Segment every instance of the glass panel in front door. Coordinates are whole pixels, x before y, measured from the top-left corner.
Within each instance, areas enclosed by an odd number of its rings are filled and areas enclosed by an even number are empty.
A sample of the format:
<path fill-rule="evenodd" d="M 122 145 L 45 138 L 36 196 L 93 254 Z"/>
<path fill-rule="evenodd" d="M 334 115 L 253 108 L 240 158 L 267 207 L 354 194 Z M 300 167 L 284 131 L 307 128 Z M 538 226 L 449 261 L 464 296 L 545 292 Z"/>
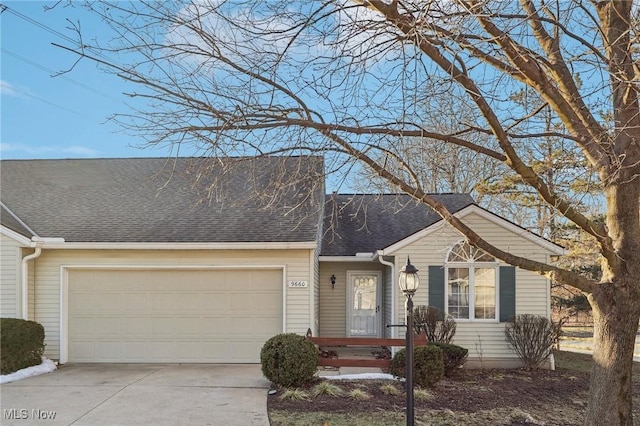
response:
<path fill-rule="evenodd" d="M 369 274 L 354 274 L 352 276 L 351 313 L 350 336 L 378 336 L 378 321 L 377 314 L 379 310 L 377 297 L 378 279 L 377 275 Z"/>

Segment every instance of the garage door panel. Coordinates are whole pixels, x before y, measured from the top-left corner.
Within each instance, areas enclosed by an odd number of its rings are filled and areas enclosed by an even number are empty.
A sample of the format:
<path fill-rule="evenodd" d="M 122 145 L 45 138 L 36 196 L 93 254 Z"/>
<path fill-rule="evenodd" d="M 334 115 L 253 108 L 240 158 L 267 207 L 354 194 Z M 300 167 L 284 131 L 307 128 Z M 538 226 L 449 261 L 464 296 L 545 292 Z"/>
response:
<path fill-rule="evenodd" d="M 141 292 L 133 292 L 129 291 L 122 301 L 122 305 L 126 313 L 134 313 L 147 310 L 148 298 L 148 294 Z"/>
<path fill-rule="evenodd" d="M 79 362 L 258 362 L 260 350 L 266 339 L 282 331 L 282 270 L 181 270 L 177 271 L 159 270 L 96 270 L 71 270 L 69 281 L 69 360 Z"/>

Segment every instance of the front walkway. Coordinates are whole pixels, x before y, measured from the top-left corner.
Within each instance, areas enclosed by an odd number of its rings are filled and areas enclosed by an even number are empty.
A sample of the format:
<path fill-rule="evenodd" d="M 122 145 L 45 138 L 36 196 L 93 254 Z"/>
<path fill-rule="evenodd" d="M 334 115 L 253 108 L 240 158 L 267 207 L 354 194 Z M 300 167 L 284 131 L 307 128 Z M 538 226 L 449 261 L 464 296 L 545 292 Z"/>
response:
<path fill-rule="evenodd" d="M 268 426 L 267 406 L 267 390 L 270 384 L 263 376 L 259 365 L 163 364 L 66 364 L 53 372 L 11 383 L 0 385 L 2 417 L 0 421 L 1 425 L 63 425 L 86 426 L 149 425 L 244 425 Z"/>

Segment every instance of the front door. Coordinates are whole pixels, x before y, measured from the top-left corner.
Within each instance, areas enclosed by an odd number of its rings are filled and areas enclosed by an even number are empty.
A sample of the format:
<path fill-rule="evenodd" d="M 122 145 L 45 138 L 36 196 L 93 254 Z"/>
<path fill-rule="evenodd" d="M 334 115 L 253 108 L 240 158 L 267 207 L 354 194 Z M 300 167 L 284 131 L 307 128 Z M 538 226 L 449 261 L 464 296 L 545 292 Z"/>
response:
<path fill-rule="evenodd" d="M 349 337 L 379 337 L 381 326 L 380 292 L 381 276 L 380 272 L 370 271 L 363 272 L 353 271 L 349 271 L 348 276 L 349 288 L 347 312 L 347 324 Z"/>

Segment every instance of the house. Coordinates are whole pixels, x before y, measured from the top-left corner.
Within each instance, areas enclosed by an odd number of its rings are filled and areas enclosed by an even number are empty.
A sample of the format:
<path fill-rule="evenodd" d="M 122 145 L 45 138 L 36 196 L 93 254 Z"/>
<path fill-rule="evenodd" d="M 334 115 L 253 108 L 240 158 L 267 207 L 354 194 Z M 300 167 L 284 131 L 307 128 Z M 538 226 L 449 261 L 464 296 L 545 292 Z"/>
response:
<path fill-rule="evenodd" d="M 408 256 L 419 271 L 421 285 L 414 299 L 416 305 L 437 305 L 457 319 L 455 343 L 469 349 L 469 364 L 516 366 L 519 362 L 504 340 L 504 321 L 517 312 L 550 316 L 550 284 L 544 277 L 506 265 L 471 247 L 431 209 L 402 195 L 324 194 L 322 157 L 266 157 L 229 159 L 156 158 L 37 160 L 3 160 L 0 164 L 0 256 L 0 316 L 32 319 L 41 323 L 46 331 L 46 356 L 62 362 L 258 363 L 260 348 L 269 337 L 284 331 L 330 337 L 402 337 L 404 330 L 386 324 L 403 324 L 405 299 L 397 286 L 397 275 Z M 478 206 L 468 194 L 443 194 L 437 197 L 484 238 L 509 252 L 544 262 L 563 252 L 562 248 Z"/>

